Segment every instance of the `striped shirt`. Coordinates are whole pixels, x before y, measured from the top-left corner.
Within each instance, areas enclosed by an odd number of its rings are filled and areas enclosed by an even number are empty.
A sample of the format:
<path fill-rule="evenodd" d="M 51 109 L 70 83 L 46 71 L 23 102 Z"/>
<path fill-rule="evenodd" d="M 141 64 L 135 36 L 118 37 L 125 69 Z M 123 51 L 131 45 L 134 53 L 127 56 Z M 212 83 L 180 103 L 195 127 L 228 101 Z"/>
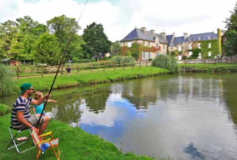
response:
<path fill-rule="evenodd" d="M 22 98 L 24 97 L 19 96 L 16 101 L 13 105 L 12 109 L 11 122 L 11 126 L 16 129 L 19 129 L 23 127 L 23 124 L 17 120 L 17 112 L 19 111 L 24 112 L 23 117 L 24 119 L 28 120 L 30 117 L 30 103 L 32 100 L 33 99 L 29 97 L 28 99 Z"/>

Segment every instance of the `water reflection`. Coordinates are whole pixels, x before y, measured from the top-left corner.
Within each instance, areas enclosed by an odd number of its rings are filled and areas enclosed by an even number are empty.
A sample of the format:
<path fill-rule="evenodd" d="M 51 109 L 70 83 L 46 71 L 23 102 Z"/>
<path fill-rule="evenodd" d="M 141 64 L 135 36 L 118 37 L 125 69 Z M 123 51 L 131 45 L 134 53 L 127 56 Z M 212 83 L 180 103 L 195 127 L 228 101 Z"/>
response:
<path fill-rule="evenodd" d="M 120 83 L 101 85 L 79 89 L 74 89 L 58 91 L 52 95 L 52 99 L 58 100 L 59 104 L 48 104 L 46 111 L 50 111 L 51 115 L 57 119 L 76 127 L 80 127 L 87 132 L 98 135 L 108 141 L 113 143 L 124 152 L 135 152 L 135 154 L 153 156 L 157 158 L 170 156 L 178 160 L 202 159 L 215 160 L 221 159 L 230 160 L 237 159 L 237 135 L 236 126 L 233 122 L 237 123 L 237 100 L 235 95 L 237 94 L 237 75 L 231 75 L 190 74 L 189 74 L 183 75 L 171 75 L 128 81 Z"/>

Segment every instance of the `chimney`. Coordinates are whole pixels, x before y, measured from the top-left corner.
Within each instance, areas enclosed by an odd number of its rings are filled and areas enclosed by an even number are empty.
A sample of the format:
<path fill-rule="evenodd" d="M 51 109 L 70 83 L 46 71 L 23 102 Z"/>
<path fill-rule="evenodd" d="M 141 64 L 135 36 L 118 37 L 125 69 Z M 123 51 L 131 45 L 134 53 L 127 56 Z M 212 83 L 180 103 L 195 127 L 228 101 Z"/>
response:
<path fill-rule="evenodd" d="M 165 38 L 166 38 L 166 34 L 167 33 L 163 32 L 160 34 Z"/>
<path fill-rule="evenodd" d="M 142 27 L 141 30 L 144 32 L 146 32 L 146 27 Z"/>
<path fill-rule="evenodd" d="M 155 34 L 155 30 L 154 31 L 153 29 L 149 31 L 153 34 Z"/>
<path fill-rule="evenodd" d="M 184 39 L 187 39 L 188 37 L 188 33 L 184 33 Z"/>

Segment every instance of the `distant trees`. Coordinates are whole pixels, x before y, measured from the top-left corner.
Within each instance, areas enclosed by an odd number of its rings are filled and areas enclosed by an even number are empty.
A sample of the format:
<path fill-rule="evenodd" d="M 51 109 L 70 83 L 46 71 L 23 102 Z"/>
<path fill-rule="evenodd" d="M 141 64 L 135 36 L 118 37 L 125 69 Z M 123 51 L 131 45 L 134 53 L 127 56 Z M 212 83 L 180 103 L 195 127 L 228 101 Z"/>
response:
<path fill-rule="evenodd" d="M 226 19 L 226 26 L 228 30 L 226 32 L 224 36 L 225 37 L 225 41 L 223 45 L 223 48 L 226 53 L 227 56 L 230 56 L 237 55 L 237 2 L 233 12 L 230 13 L 232 13 L 230 17 L 231 18 Z"/>

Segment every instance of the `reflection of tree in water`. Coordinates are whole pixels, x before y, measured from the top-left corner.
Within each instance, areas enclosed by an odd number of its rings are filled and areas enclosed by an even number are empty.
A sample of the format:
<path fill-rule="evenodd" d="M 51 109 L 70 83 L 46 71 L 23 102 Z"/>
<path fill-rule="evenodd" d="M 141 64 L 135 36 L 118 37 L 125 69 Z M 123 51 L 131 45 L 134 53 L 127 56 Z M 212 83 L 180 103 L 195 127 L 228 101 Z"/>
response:
<path fill-rule="evenodd" d="M 137 109 L 147 109 L 150 102 L 151 103 L 155 103 L 157 99 L 159 94 L 157 84 L 153 79 L 141 79 L 143 80 L 139 80 L 128 82 L 123 85 L 123 89 L 122 96 L 123 97 L 127 99 L 133 104 L 134 104 Z"/>
<path fill-rule="evenodd" d="M 235 124 L 237 125 L 237 75 L 235 74 L 231 75 L 229 75 L 224 77 L 223 79 L 223 83 L 224 93 L 223 95 L 226 103 L 229 108 L 231 117 L 232 117 Z"/>
<path fill-rule="evenodd" d="M 104 88 L 94 89 L 87 91 L 83 92 L 83 98 L 85 99 L 86 105 L 86 106 L 91 109 L 90 110 L 97 114 L 100 112 L 103 112 L 105 110 L 106 102 L 111 92 L 112 91 L 109 91 L 107 87 L 102 87 Z"/>
<path fill-rule="evenodd" d="M 57 98 L 58 102 L 59 100 L 58 110 L 57 114 L 55 118 L 67 123 L 76 122 L 80 119 L 81 115 L 80 107 L 81 103 L 81 95 L 78 93 L 69 93 L 71 94 L 62 95 L 58 97 Z"/>

